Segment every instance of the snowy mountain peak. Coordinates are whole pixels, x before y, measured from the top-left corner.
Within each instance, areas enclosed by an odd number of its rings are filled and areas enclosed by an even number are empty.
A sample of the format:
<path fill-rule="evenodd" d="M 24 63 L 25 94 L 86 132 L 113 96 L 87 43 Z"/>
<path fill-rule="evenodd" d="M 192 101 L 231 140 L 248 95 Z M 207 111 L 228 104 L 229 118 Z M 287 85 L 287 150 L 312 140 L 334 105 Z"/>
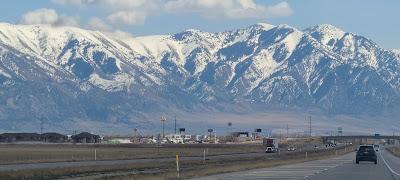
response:
<path fill-rule="evenodd" d="M 184 32 L 189 33 L 202 33 L 202 31 L 198 29 L 187 29 L 181 33 L 186 33 Z"/>
<path fill-rule="evenodd" d="M 322 44 L 330 46 L 334 45 L 334 44 L 336 41 L 341 39 L 345 34 L 346 33 L 342 30 L 332 25 L 328 24 L 324 24 L 322 25 L 314 26 L 314 27 L 306 29 L 305 32 L 309 34 L 314 38 L 321 42 Z"/>
<path fill-rule="evenodd" d="M 172 112 L 171 109 L 192 112 L 196 110 L 212 109 L 224 111 L 234 111 L 245 106 L 256 105 L 262 107 L 248 109 L 259 109 L 280 108 L 284 110 L 291 108 L 315 108 L 327 113 L 337 114 L 376 113 L 384 112 L 388 108 L 392 108 L 390 112 L 400 112 L 400 51 L 388 51 L 366 38 L 343 31 L 331 25 L 321 25 L 301 31 L 288 25 L 257 24 L 240 29 L 216 33 L 205 32 L 192 29 L 172 35 L 158 35 L 128 38 L 118 38 L 108 34 L 71 27 L 55 27 L 43 25 L 22 25 L 0 24 L 0 101 L 11 105 L 0 104 L 1 113 L 0 118 L 16 121 L 45 113 L 51 118 L 68 119 L 102 120 L 106 122 L 143 120 L 158 112 Z M 33 112 L 25 110 L 37 110 L 39 107 L 43 110 Z"/>
<path fill-rule="evenodd" d="M 260 27 L 264 30 L 267 31 L 271 29 L 276 27 L 277 26 L 265 23 L 258 23 L 253 26 L 256 26 Z"/>
<path fill-rule="evenodd" d="M 392 53 L 393 51 L 399 58 L 400 60 L 400 49 L 392 49 Z"/>
<path fill-rule="evenodd" d="M 329 24 L 320 24 L 322 25 L 318 25 L 310 28 L 308 29 L 312 29 L 316 31 L 331 32 L 344 32 L 343 30 L 333 25 Z"/>
<path fill-rule="evenodd" d="M 297 31 L 297 29 L 287 24 L 279 24 L 277 27 L 281 29 L 296 29 Z"/>

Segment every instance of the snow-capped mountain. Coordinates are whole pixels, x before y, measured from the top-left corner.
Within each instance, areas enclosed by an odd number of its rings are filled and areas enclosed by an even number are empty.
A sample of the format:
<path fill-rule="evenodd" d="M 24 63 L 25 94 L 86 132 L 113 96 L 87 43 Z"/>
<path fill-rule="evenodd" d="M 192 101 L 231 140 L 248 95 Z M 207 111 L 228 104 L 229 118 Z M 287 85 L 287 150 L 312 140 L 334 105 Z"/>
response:
<path fill-rule="evenodd" d="M 327 114 L 339 114 L 352 115 L 367 114 L 374 115 L 396 113 L 400 103 L 400 53 L 395 50 L 386 50 L 367 38 L 351 33 L 346 32 L 331 25 L 322 25 L 301 30 L 285 25 L 258 24 L 242 29 L 217 33 L 204 32 L 192 29 L 171 35 L 136 37 L 120 37 L 113 34 L 70 27 L 55 27 L 44 25 L 15 25 L 2 23 L 0 29 L 0 117 L 4 129 L 23 129 L 36 128 L 30 122 L 37 122 L 44 118 L 62 125 L 64 129 L 71 125 L 91 128 L 96 123 L 96 128 L 107 127 L 111 124 L 117 128 L 127 126 L 139 126 L 151 128 L 155 118 L 162 114 L 221 111 L 226 112 L 242 112 L 267 111 L 271 109 L 285 111 L 292 108 L 307 110 L 317 109 Z"/>

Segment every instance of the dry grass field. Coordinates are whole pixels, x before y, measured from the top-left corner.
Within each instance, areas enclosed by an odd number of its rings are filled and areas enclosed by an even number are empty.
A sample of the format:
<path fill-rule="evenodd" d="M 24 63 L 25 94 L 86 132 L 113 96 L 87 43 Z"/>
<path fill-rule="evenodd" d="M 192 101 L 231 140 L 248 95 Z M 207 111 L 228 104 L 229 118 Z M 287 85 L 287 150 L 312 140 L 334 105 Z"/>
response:
<path fill-rule="evenodd" d="M 395 156 L 400 157 L 400 147 L 398 146 L 394 146 L 396 147 L 390 147 L 387 149 L 395 155 Z"/>
<path fill-rule="evenodd" d="M 233 145 L 221 144 L 204 144 L 182 145 L 164 145 L 158 148 L 154 145 L 93 145 L 51 144 L 42 144 L 38 145 L 32 144 L 0 144 L 0 164 L 25 163 L 51 162 L 68 161 L 79 161 L 94 160 L 95 149 L 97 160 L 135 159 L 169 157 L 173 157 L 177 154 L 184 156 L 202 156 L 205 149 L 208 153 L 208 155 L 213 155 L 237 153 L 263 152 L 263 146 L 260 144 Z"/>
<path fill-rule="evenodd" d="M 149 158 L 172 157 L 179 153 L 182 156 L 202 156 L 205 149 L 208 155 L 232 154 L 237 153 L 242 153 L 263 152 L 264 149 L 261 143 L 258 144 L 184 144 L 166 144 L 162 145 L 158 148 L 156 144 L 118 144 L 114 145 L 102 144 L 0 144 L 0 164 L 25 163 L 53 162 L 70 161 L 83 161 L 94 160 L 95 152 L 97 160 L 135 159 Z M 295 146 L 299 149 L 311 144 L 322 144 L 320 138 L 316 138 L 312 139 L 304 139 L 288 141 L 282 141 L 279 146 L 284 149 L 289 145 Z"/>
<path fill-rule="evenodd" d="M 175 161 L 170 162 L 157 162 L 134 164 L 124 165 L 102 166 L 73 167 L 67 168 L 59 168 L 40 170 L 25 170 L 14 172 L 0 172 L 0 179 L 67 179 L 71 178 L 98 179 L 176 179 Z M 314 151 L 308 152 L 308 158 L 306 159 L 303 152 L 285 154 L 260 157 L 233 158 L 223 159 L 211 159 L 206 161 L 196 160 L 181 161 L 181 178 L 185 179 L 192 177 L 196 177 L 221 173 L 240 171 L 258 168 L 268 167 L 287 164 L 307 161 L 331 157 L 353 151 L 353 147 L 346 147 L 347 151 L 345 153 L 344 148 Z"/>

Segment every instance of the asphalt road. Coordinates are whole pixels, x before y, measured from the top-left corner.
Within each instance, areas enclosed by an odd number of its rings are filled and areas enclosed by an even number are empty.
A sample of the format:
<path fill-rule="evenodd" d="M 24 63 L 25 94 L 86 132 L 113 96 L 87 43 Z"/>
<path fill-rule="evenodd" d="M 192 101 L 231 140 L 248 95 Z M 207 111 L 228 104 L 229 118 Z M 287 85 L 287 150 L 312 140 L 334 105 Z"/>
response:
<path fill-rule="evenodd" d="M 343 156 L 328 159 L 313 161 L 303 163 L 274 167 L 231 173 L 223 174 L 199 178 L 197 180 L 233 179 L 287 179 L 296 179 L 319 180 L 358 180 L 356 179 L 365 180 L 373 179 L 386 180 L 392 180 L 390 179 L 400 180 L 400 158 L 394 156 L 385 150 L 383 149 L 378 154 L 378 164 L 376 165 L 370 162 L 360 162 L 360 164 L 355 164 L 355 153 L 351 153 Z"/>

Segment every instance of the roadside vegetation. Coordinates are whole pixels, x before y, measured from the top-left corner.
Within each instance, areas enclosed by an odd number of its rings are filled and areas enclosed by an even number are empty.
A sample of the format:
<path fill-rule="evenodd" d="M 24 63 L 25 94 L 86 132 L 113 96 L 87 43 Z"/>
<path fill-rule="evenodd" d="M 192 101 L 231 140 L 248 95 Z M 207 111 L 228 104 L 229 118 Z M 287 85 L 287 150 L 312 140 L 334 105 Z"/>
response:
<path fill-rule="evenodd" d="M 175 161 L 155 161 L 147 163 L 140 163 L 124 165 L 100 166 L 92 166 L 48 169 L 42 170 L 25 170 L 0 173 L 0 179 L 66 179 L 73 178 L 96 179 L 177 179 Z M 247 170 L 251 169 L 268 167 L 301 162 L 331 157 L 354 151 L 352 150 L 356 147 L 350 146 L 333 149 L 309 150 L 306 157 L 304 151 L 300 151 L 280 154 L 276 153 L 271 155 L 259 156 L 238 157 L 232 156 L 228 158 L 210 158 L 206 160 L 185 160 L 180 162 L 180 177 L 184 179 L 192 177 L 196 177 L 221 173 Z M 256 145 L 237 145 L 233 146 L 229 145 L 224 147 L 215 147 L 209 146 L 209 153 L 219 154 L 237 152 L 245 153 L 254 150 L 260 151 Z M 178 148 L 169 147 L 174 150 L 165 149 L 163 156 L 168 157 L 174 157 L 177 151 L 182 157 L 184 152 L 192 154 L 202 147 L 201 151 L 204 152 L 204 146 L 195 147 L 188 145 L 187 147 L 183 146 Z M 146 153 L 147 149 L 143 149 L 139 152 Z M 136 153 L 135 148 L 127 148 Z M 121 153 L 117 151 L 116 154 Z"/>
<path fill-rule="evenodd" d="M 157 147 L 157 145 L 124 144 L 118 145 L 88 145 L 58 144 L 35 145 L 33 144 L 24 145 L 20 144 L 10 145 L 2 144 L 0 147 L 0 164 L 31 163 L 78 161 L 87 161 L 94 160 L 95 152 L 96 150 L 96 160 L 111 160 L 134 159 L 145 159 L 160 158 L 173 157 L 177 154 L 184 156 L 203 156 L 204 151 L 205 149 L 208 155 L 233 154 L 238 153 L 250 153 L 263 151 L 263 146 L 260 144 L 248 144 L 244 145 L 232 144 L 198 144 L 178 145 L 168 144 Z"/>
<path fill-rule="evenodd" d="M 393 146 L 395 147 L 391 147 L 387 148 L 391 153 L 398 157 L 400 157 L 400 146 Z"/>

